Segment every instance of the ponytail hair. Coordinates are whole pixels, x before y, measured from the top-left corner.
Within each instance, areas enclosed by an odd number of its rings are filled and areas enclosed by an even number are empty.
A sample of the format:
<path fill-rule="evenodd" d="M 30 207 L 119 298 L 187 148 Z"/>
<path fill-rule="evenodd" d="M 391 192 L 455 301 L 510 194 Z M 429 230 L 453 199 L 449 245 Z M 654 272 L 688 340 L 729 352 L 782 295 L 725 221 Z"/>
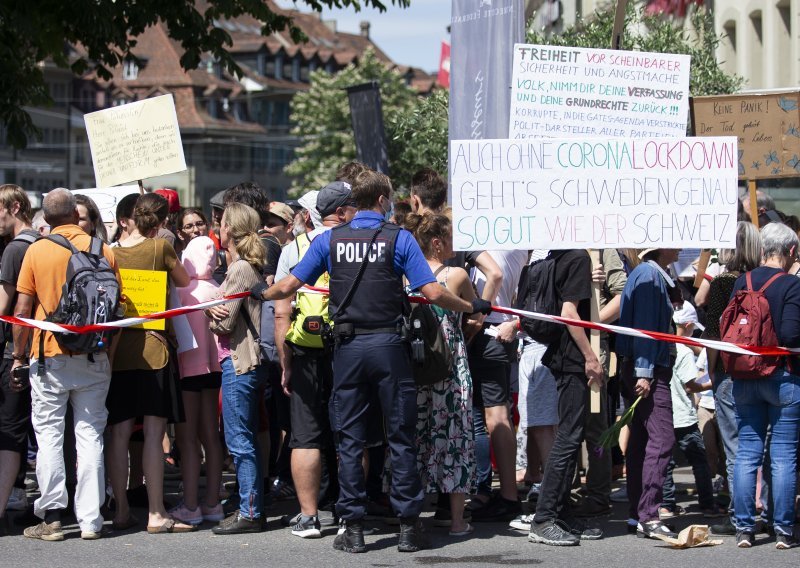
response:
<path fill-rule="evenodd" d="M 134 207 L 132 218 L 137 229 L 141 235 L 147 236 L 160 226 L 167 217 L 169 208 L 167 200 L 161 195 L 154 193 L 146 193 L 138 198 Z"/>
<path fill-rule="evenodd" d="M 433 251 L 433 246 L 432 242 L 435 237 L 441 240 L 448 238 L 452 235 L 452 225 L 450 219 L 445 215 L 426 212 L 425 214 L 410 214 L 405 217 L 405 228 L 411 232 L 415 238 L 426 258 L 431 258 Z"/>
<path fill-rule="evenodd" d="M 239 256 L 260 272 L 266 263 L 266 249 L 257 232 L 261 226 L 260 217 L 257 211 L 251 207 L 240 203 L 233 203 L 224 208 L 223 219 L 227 226 L 230 238 Z"/>

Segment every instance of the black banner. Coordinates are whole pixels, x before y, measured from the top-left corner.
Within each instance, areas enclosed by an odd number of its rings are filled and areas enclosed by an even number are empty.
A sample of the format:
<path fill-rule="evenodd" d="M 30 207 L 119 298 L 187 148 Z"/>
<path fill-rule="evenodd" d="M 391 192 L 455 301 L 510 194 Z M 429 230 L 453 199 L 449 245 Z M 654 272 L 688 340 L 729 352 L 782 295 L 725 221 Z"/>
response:
<path fill-rule="evenodd" d="M 379 85 L 376 81 L 347 88 L 353 129 L 358 160 L 376 171 L 389 175 L 388 152 L 386 142 Z"/>

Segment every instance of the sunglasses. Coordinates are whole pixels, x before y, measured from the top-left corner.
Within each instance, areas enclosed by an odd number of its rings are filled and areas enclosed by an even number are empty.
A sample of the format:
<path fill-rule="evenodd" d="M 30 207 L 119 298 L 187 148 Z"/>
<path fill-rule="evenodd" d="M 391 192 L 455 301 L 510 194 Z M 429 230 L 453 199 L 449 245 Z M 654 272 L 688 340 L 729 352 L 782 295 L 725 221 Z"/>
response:
<path fill-rule="evenodd" d="M 182 230 L 186 232 L 190 231 L 194 228 L 200 229 L 206 227 L 207 223 L 204 221 L 199 221 L 195 223 L 183 225 Z"/>

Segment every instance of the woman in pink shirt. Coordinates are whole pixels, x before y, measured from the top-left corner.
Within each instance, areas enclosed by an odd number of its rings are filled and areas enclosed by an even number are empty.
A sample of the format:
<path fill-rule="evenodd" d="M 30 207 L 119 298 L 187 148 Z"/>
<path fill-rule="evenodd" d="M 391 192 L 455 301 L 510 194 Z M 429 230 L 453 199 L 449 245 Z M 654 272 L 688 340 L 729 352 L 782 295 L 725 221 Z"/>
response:
<path fill-rule="evenodd" d="M 205 521 L 219 522 L 225 517 L 218 496 L 222 473 L 222 449 L 219 437 L 218 401 L 221 382 L 217 337 L 210 332 L 207 320 L 201 311 L 187 314 L 197 347 L 179 354 L 179 364 L 183 402 L 186 418 L 185 422 L 176 424 L 176 435 L 181 454 L 181 468 L 184 492 L 183 501 L 170 512 L 173 517 L 191 525 L 198 525 Z M 179 289 L 182 305 L 188 306 L 215 299 L 219 296 L 218 286 L 211 276 L 216 266 L 216 249 L 212 240 L 206 236 L 193 237 L 186 245 L 181 259 L 191 280 L 189 286 Z M 207 480 L 205 502 L 200 503 L 198 486 L 200 473 L 200 441 L 205 451 Z"/>

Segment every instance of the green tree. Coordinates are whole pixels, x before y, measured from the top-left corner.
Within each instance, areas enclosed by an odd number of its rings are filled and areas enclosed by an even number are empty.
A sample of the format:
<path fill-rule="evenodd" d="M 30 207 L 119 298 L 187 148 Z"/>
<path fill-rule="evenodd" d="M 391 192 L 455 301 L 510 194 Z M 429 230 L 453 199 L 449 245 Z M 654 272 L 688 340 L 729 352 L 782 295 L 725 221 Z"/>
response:
<path fill-rule="evenodd" d="M 673 19 L 659 16 L 644 16 L 643 7 L 636 7 L 630 2 L 627 7 L 622 46 L 623 50 L 663 53 L 687 54 L 691 56 L 690 93 L 694 96 L 734 93 L 739 90 L 745 81 L 742 77 L 726 73 L 717 62 L 715 52 L 722 38 L 715 33 L 712 14 L 704 8 L 695 9 L 689 18 L 689 26 L 680 26 Z M 559 35 L 545 36 L 530 27 L 527 37 L 527 43 L 590 48 L 610 48 L 615 13 L 613 7 L 607 10 L 596 12 L 592 19 L 579 22 Z M 643 33 L 635 32 L 642 29 Z"/>
<path fill-rule="evenodd" d="M 53 104 L 39 63 L 50 59 L 59 67 L 71 69 L 77 76 L 91 71 L 106 81 L 111 78 L 110 69 L 122 63 L 136 44 L 136 38 L 148 27 L 161 21 L 167 24 L 172 38 L 179 42 L 184 51 L 180 62 L 186 70 L 198 67 L 203 53 L 211 53 L 230 73 L 239 74 L 240 70 L 227 50 L 232 46 L 232 38 L 226 30 L 216 26 L 213 22 L 249 14 L 261 22 L 263 36 L 288 29 L 295 42 L 301 42 L 306 39 L 300 29 L 292 23 L 291 14 L 276 8 L 272 1 L 260 0 L 69 0 L 37 0 L 32 2 L 16 1 L 0 1 L 0 120 L 7 128 L 7 141 L 17 147 L 25 147 L 28 137 L 36 133 L 30 117 L 23 107 Z M 324 7 L 352 8 L 358 11 L 363 7 L 374 7 L 383 12 L 389 2 L 406 8 L 411 0 L 294 0 L 319 13 Z M 80 46 L 78 50 L 72 50 L 71 46 Z"/>
<path fill-rule="evenodd" d="M 357 158 L 346 88 L 376 80 L 380 86 L 381 98 L 384 120 L 387 133 L 400 115 L 407 116 L 411 114 L 416 104 L 416 92 L 406 85 L 404 77 L 377 58 L 373 50 L 368 49 L 358 65 L 351 64 L 333 76 L 321 69 L 310 74 L 310 88 L 307 92 L 298 94 L 293 98 L 291 119 L 294 124 L 292 133 L 302 138 L 304 144 L 295 150 L 295 159 L 286 168 L 286 174 L 297 178 L 289 192 L 295 194 L 312 189 L 317 189 L 332 181 L 339 166 L 344 162 Z M 387 135 L 390 166 L 395 174 L 394 162 L 403 145 Z M 445 137 L 446 141 L 446 121 L 445 117 Z"/>

